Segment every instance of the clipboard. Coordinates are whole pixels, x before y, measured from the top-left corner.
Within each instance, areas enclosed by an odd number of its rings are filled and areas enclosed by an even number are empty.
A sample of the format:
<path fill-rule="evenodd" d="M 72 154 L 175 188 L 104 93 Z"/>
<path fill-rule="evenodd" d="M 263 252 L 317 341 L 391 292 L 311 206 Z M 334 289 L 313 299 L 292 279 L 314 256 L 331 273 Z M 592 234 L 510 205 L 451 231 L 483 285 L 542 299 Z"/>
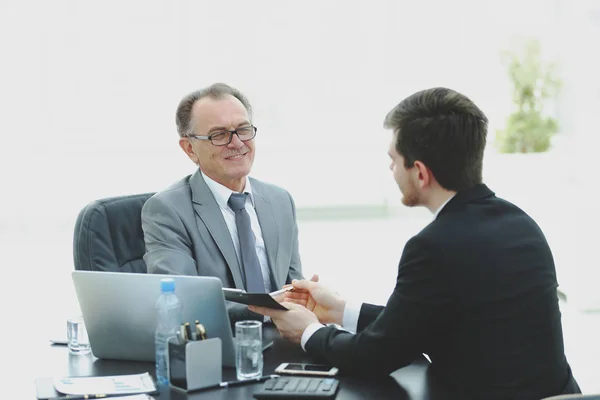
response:
<path fill-rule="evenodd" d="M 279 303 L 268 293 L 247 293 L 245 290 L 239 289 L 222 288 L 226 300 L 242 304 L 259 306 L 274 309 L 287 311 L 288 309 Z"/>

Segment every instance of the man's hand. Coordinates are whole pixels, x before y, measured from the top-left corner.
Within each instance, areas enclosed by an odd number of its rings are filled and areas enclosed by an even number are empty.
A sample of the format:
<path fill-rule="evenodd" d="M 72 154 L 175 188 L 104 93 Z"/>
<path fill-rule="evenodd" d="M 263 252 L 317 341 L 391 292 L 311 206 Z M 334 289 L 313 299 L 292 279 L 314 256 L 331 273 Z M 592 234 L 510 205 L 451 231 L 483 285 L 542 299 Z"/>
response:
<path fill-rule="evenodd" d="M 295 289 L 293 293 L 297 294 L 304 293 L 308 293 L 308 297 L 305 308 L 313 312 L 321 323 L 334 323 L 339 325 L 343 325 L 343 317 L 346 301 L 337 294 L 329 290 L 322 285 L 314 281 L 302 280 L 298 281 L 294 280 L 292 283 Z"/>
<path fill-rule="evenodd" d="M 272 297 L 279 303 L 292 302 L 301 305 L 305 307 L 307 306 L 308 298 L 309 297 L 308 292 L 304 291 L 292 291 L 288 291 L 278 295 Z M 319 278 L 317 274 L 314 274 L 309 281 L 314 282 L 318 282 Z M 294 286 L 291 284 L 287 284 L 282 287 L 282 289 Z"/>
<path fill-rule="evenodd" d="M 319 322 L 316 316 L 303 306 L 289 302 L 285 302 L 281 304 L 287 308 L 288 308 L 288 311 L 276 310 L 269 308 L 253 306 L 249 306 L 249 310 L 266 316 L 269 316 L 278 329 L 281 335 L 288 340 L 294 343 L 300 343 L 303 332 L 310 324 Z"/>

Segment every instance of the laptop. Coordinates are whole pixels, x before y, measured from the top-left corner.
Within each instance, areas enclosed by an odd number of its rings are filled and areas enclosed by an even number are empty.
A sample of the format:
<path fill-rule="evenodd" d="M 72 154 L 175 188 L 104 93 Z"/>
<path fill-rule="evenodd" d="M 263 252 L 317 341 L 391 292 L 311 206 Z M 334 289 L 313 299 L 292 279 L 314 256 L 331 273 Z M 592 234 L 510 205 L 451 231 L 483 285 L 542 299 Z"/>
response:
<path fill-rule="evenodd" d="M 222 342 L 222 354 L 223 366 L 235 368 L 235 351 L 231 327 L 225 303 L 221 281 L 215 277 L 186 276 L 74 270 L 72 277 L 83 318 L 88 334 L 93 355 L 98 358 L 137 361 L 155 361 L 155 344 L 154 335 L 156 319 L 156 302 L 160 294 L 160 280 L 166 277 L 173 278 L 175 282 L 175 293 L 182 303 L 182 322 L 199 320 L 204 326 L 209 337 L 219 337 Z"/>

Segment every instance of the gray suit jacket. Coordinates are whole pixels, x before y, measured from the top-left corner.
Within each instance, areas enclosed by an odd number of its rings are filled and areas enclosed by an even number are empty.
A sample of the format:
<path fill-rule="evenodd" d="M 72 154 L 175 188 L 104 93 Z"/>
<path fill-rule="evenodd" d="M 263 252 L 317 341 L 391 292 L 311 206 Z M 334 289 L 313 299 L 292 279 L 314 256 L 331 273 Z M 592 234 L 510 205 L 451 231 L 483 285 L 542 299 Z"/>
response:
<path fill-rule="evenodd" d="M 165 190 L 156 194 L 145 203 L 142 210 L 142 224 L 146 249 L 144 259 L 149 273 L 212 276 L 219 277 L 224 287 L 245 288 L 245 277 L 237 257 L 232 239 L 218 204 L 198 169 L 193 175 L 186 177 Z M 268 261 L 274 285 L 278 288 L 294 279 L 302 279 L 301 265 L 298 247 L 298 233 L 294 202 L 289 193 L 281 188 L 250 178 L 251 182 L 256 211 L 265 243 Z M 243 319 L 262 319 L 262 317 L 248 311 L 246 306 L 228 302 L 229 315 L 232 322 Z"/>

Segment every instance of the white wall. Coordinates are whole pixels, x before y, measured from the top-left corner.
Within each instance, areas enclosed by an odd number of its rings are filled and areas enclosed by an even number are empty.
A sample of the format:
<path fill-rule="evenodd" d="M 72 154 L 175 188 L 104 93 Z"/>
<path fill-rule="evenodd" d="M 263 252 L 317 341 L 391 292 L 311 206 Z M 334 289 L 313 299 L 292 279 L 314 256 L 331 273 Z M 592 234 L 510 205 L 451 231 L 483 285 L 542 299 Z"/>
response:
<path fill-rule="evenodd" d="M 516 33 L 543 38 L 547 54 L 560 56 L 565 76 L 565 91 L 559 109 L 564 135 L 578 137 L 577 154 L 588 154 L 583 163 L 589 174 L 577 173 L 582 182 L 598 168 L 592 144 L 598 100 L 598 52 L 591 46 L 575 46 L 598 34 L 590 14 L 594 4 L 591 0 L 419 1 L 384 0 L 367 2 L 331 1 L 175 1 L 139 0 L 94 2 L 82 0 L 1 0 L 0 5 L 0 172 L 3 193 L 0 202 L 0 245 L 6 251 L 16 251 L 4 243 L 53 243 L 59 230 L 65 232 L 59 246 L 68 252 L 73 224 L 80 209 L 91 200 L 121 194 L 160 190 L 195 168 L 178 147 L 173 114 L 182 95 L 219 80 L 241 88 L 253 102 L 259 134 L 254 176 L 285 186 L 294 196 L 299 207 L 388 204 L 399 207 L 399 195 L 389 172 L 386 153 L 389 134 L 381 128 L 385 113 L 405 96 L 423 88 L 441 85 L 461 90 L 479 104 L 490 118 L 490 154 L 494 135 L 511 108 L 510 91 L 499 53 Z M 528 194 L 533 190 L 526 175 L 504 174 L 504 164 L 490 157 L 483 170 L 492 188 L 512 189 L 533 211 L 545 200 Z M 559 189 L 545 185 L 537 194 Z M 546 183 L 556 172 L 546 170 Z M 593 185 L 584 185 L 588 192 L 595 190 Z"/>
<path fill-rule="evenodd" d="M 369 2 L 205 1 L 26 1 L 0 1 L 0 44 L 3 52 L 0 73 L 0 118 L 2 182 L 8 193 L 2 200 L 0 222 L 48 217 L 48 208 L 59 219 L 73 219 L 77 210 L 91 199 L 124 193 L 159 190 L 194 169 L 178 147 L 174 123 L 175 106 L 185 93 L 216 81 L 225 81 L 245 91 L 255 106 L 255 123 L 259 127 L 258 152 L 254 175 L 287 187 L 295 197 L 299 207 L 342 204 L 381 204 L 386 200 L 390 181 L 385 154 L 388 136 L 381 127 L 384 114 L 406 95 L 429 86 L 446 85 L 470 95 L 490 116 L 493 127 L 502 122 L 510 103 L 503 70 L 498 61 L 498 50 L 512 32 L 532 28 L 539 31 L 552 20 L 552 12 L 540 7 L 544 1 L 480 2 L 472 0 L 411 2 L 390 0 Z M 364 189 L 342 199 L 339 189 L 350 187 L 358 179 Z"/>
<path fill-rule="evenodd" d="M 573 134 L 573 150 L 569 159 L 561 167 L 568 172 L 569 180 L 574 182 L 573 189 L 567 194 L 564 204 L 571 206 L 570 216 L 573 220 L 570 232 L 573 250 L 564 268 L 569 270 L 570 286 L 569 299 L 581 309 L 600 310 L 600 292 L 597 287 L 600 280 L 600 264 L 597 254 L 600 220 L 597 203 L 600 193 L 598 186 L 598 177 L 600 173 L 600 160 L 597 155 L 600 148 L 600 136 L 598 132 L 598 112 L 600 105 L 600 2 L 591 0 L 586 0 L 570 3 L 565 0 L 562 7 L 565 11 L 561 17 L 564 27 L 560 45 L 565 87 L 561 103 L 561 121 Z M 557 188 L 563 188 L 562 182 L 556 182 Z"/>

